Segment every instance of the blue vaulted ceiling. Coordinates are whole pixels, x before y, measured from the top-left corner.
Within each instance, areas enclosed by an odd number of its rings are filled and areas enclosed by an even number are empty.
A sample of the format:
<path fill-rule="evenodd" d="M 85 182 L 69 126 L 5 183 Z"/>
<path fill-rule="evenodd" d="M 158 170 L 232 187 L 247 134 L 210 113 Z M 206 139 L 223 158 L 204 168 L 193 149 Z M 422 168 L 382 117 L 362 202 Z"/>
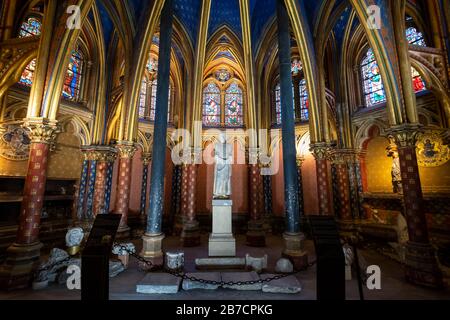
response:
<path fill-rule="evenodd" d="M 193 44 L 194 48 L 196 44 L 197 39 L 198 29 L 200 18 L 201 4 L 201 0 L 174 0 L 174 7 L 175 15 L 180 21 L 183 25 L 187 32 Z"/>
<path fill-rule="evenodd" d="M 209 23 L 208 34 L 210 36 L 222 26 L 225 25 L 229 27 L 241 40 L 242 38 L 241 23 L 240 19 L 240 15 L 239 0 L 212 0 L 211 9 L 210 19 Z"/>

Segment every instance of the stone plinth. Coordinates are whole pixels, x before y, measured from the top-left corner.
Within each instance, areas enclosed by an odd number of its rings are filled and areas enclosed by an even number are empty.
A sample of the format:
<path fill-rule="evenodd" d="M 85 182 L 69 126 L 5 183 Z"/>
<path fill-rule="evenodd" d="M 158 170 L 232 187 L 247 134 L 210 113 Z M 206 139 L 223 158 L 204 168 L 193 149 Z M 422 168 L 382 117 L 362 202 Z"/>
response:
<path fill-rule="evenodd" d="M 300 283 L 295 276 L 292 275 L 287 277 L 276 280 L 271 281 L 267 283 L 262 286 L 262 291 L 269 293 L 276 293 L 295 294 L 300 292 L 302 288 Z M 267 279 L 276 276 L 273 274 L 264 274 L 260 276 L 262 280 Z"/>
<path fill-rule="evenodd" d="M 174 294 L 178 292 L 181 283 L 181 279 L 172 275 L 165 273 L 149 273 L 144 277 L 142 281 L 137 284 L 136 289 L 136 293 L 155 294 Z"/>
<path fill-rule="evenodd" d="M 231 257 L 236 255 L 236 243 L 232 233 L 232 200 L 212 200 L 213 212 L 212 232 L 209 238 L 209 257 Z"/>
<path fill-rule="evenodd" d="M 162 265 L 163 263 L 162 241 L 165 237 L 163 233 L 159 234 L 146 234 L 142 237 L 143 241 L 143 247 L 140 255 L 144 258 L 149 260 L 155 265 Z"/>
<path fill-rule="evenodd" d="M 195 259 L 196 269 L 219 269 L 223 270 L 234 269 L 245 269 L 246 265 L 246 259 L 237 257 L 227 257 L 223 258 L 199 258 Z"/>
<path fill-rule="evenodd" d="M 256 272 L 252 271 L 253 272 L 225 272 L 221 274 L 223 282 L 235 282 L 235 283 L 239 282 L 256 281 L 260 280 L 259 276 Z M 235 285 L 224 285 L 223 288 L 227 288 L 231 289 L 247 291 L 257 291 L 262 289 L 262 283 L 253 283 L 255 284 Z"/>

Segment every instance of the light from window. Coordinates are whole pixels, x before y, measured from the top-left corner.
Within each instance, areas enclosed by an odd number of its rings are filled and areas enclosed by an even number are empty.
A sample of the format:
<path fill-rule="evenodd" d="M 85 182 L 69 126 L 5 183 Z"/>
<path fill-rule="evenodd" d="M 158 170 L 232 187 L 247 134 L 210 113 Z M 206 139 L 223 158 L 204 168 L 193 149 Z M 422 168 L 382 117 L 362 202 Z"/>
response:
<path fill-rule="evenodd" d="M 80 50 L 74 50 L 71 55 L 64 83 L 63 90 L 62 94 L 65 99 L 72 100 L 77 100 L 80 95 L 81 82 L 83 62 L 83 56 Z"/>
<path fill-rule="evenodd" d="M 415 68 L 411 67 L 412 76 L 414 92 L 415 91 L 416 93 L 427 90 L 425 83 L 418 71 Z"/>
<path fill-rule="evenodd" d="M 300 117 L 302 121 L 305 121 L 309 119 L 309 102 L 306 84 L 306 80 L 302 79 L 299 84 L 300 102 Z"/>
<path fill-rule="evenodd" d="M 243 125 L 243 111 L 242 113 L 243 96 L 241 88 L 239 87 L 237 83 L 232 83 L 226 91 L 225 102 L 226 107 L 225 110 L 225 125 L 229 127 L 235 127 Z"/>
<path fill-rule="evenodd" d="M 426 47 L 427 46 L 424 38 L 422 33 L 419 31 L 414 27 L 410 27 L 406 29 L 406 37 L 409 44 Z"/>
<path fill-rule="evenodd" d="M 33 59 L 26 67 L 22 74 L 20 79 L 19 82 L 22 85 L 29 87 L 31 87 L 33 82 L 35 69 L 36 69 L 36 59 Z"/>
<path fill-rule="evenodd" d="M 203 124 L 206 126 L 219 126 L 220 124 L 221 109 L 220 108 L 220 90 L 218 86 L 214 82 L 210 82 L 204 89 L 203 94 Z"/>
<path fill-rule="evenodd" d="M 377 63 L 372 49 L 368 49 L 366 54 L 361 63 L 361 68 L 363 83 L 363 89 L 365 97 L 366 106 L 371 106 L 386 102 L 386 95 L 384 89 L 378 64 Z"/>
<path fill-rule="evenodd" d="M 144 118 L 146 115 L 146 106 L 147 88 L 147 82 L 146 78 L 144 78 L 141 83 L 140 97 L 139 104 L 139 118 Z"/>
<path fill-rule="evenodd" d="M 277 126 L 282 124 L 281 105 L 281 94 L 280 83 L 278 82 L 275 87 L 274 93 L 275 101 L 275 118 Z M 295 117 L 295 98 L 294 85 L 292 85 L 293 106 L 294 112 L 294 119 Z"/>

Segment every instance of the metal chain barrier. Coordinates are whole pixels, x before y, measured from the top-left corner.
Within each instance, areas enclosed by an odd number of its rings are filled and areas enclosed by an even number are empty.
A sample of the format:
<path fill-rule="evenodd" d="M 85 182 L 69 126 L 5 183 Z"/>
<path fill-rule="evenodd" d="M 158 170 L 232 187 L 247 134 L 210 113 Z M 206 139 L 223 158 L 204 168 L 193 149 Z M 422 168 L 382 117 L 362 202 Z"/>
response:
<path fill-rule="evenodd" d="M 166 268 L 167 267 L 156 266 L 150 261 L 147 260 L 120 244 L 115 243 L 113 246 L 115 248 L 119 248 L 127 253 L 131 256 L 135 258 L 143 264 L 147 266 L 149 271 L 153 271 L 162 270 L 165 272 L 182 279 L 201 283 L 205 284 L 216 285 L 223 287 L 223 286 L 246 285 L 250 285 L 260 283 L 266 283 L 288 277 L 288 276 L 295 275 L 299 273 L 316 264 L 316 261 L 311 262 L 303 269 L 294 271 L 290 273 L 280 274 L 264 279 L 255 280 L 247 281 L 240 281 L 236 282 L 230 281 L 229 282 L 209 280 L 199 278 L 192 276 L 188 276 L 186 273 Z"/>

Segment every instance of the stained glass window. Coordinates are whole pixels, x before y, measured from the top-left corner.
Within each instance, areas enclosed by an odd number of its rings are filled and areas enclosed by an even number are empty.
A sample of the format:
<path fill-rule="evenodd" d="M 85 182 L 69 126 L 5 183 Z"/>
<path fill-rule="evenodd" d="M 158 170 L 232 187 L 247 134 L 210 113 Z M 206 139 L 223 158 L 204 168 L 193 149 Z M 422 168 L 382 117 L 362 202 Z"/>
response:
<path fill-rule="evenodd" d="M 71 100 L 76 100 L 80 97 L 81 81 L 83 69 L 83 55 L 79 49 L 72 51 L 70 59 L 68 68 L 65 79 L 62 94 L 64 98 Z"/>
<path fill-rule="evenodd" d="M 298 74 L 302 69 L 302 65 L 300 61 L 296 59 L 294 60 L 293 61 L 291 65 L 291 71 L 294 76 Z"/>
<path fill-rule="evenodd" d="M 36 67 L 36 59 L 33 59 L 26 67 L 21 76 L 19 83 L 28 87 L 31 87 L 33 82 L 34 74 Z"/>
<path fill-rule="evenodd" d="M 150 110 L 150 114 L 149 117 L 151 121 L 154 121 L 155 119 L 156 102 L 157 90 L 157 79 L 156 79 L 152 81 L 151 90 Z"/>
<path fill-rule="evenodd" d="M 38 18 L 34 17 L 29 17 L 27 20 L 22 23 L 19 33 L 19 38 L 29 37 L 36 36 L 41 34 L 41 30 L 42 24 L 40 20 Z"/>
<path fill-rule="evenodd" d="M 302 79 L 299 84 L 300 102 L 300 117 L 302 121 L 305 121 L 309 119 L 309 103 L 307 89 L 306 84 L 306 80 Z"/>
<path fill-rule="evenodd" d="M 220 117 L 221 113 L 220 104 L 220 90 L 218 86 L 214 82 L 210 82 L 204 89 L 203 94 L 203 124 L 206 126 L 220 126 Z"/>
<path fill-rule="evenodd" d="M 361 63 L 361 68 L 363 83 L 363 87 L 365 98 L 366 106 L 371 106 L 382 103 L 386 102 L 386 96 L 383 85 L 379 68 L 372 49 L 369 49 L 363 59 Z"/>
<path fill-rule="evenodd" d="M 146 107 L 147 89 L 147 79 L 145 78 L 142 80 L 140 93 L 139 110 L 139 118 L 145 118 L 146 114 Z"/>
<path fill-rule="evenodd" d="M 281 125 L 282 121 L 281 110 L 281 94 L 280 83 L 278 82 L 275 87 L 274 93 L 275 103 L 275 120 L 277 125 Z M 294 110 L 294 119 L 295 117 L 295 104 L 294 89 L 294 85 L 292 85 L 293 106 Z"/>
<path fill-rule="evenodd" d="M 406 29 L 406 37 L 409 43 L 414 45 L 426 47 L 426 43 L 422 33 L 419 31 L 414 27 L 410 27 Z"/>
<path fill-rule="evenodd" d="M 225 125 L 229 127 L 243 126 L 243 111 L 242 113 L 243 96 L 242 91 L 238 84 L 233 82 L 226 91 L 225 100 Z"/>
<path fill-rule="evenodd" d="M 147 67 L 146 65 L 147 70 L 151 73 L 153 73 L 157 72 L 158 68 L 158 65 L 156 60 L 151 57 L 150 57 L 147 63 Z"/>
<path fill-rule="evenodd" d="M 411 67 L 412 77 L 413 83 L 413 87 L 416 93 L 426 90 L 426 86 L 424 81 L 419 73 L 415 68 Z"/>

